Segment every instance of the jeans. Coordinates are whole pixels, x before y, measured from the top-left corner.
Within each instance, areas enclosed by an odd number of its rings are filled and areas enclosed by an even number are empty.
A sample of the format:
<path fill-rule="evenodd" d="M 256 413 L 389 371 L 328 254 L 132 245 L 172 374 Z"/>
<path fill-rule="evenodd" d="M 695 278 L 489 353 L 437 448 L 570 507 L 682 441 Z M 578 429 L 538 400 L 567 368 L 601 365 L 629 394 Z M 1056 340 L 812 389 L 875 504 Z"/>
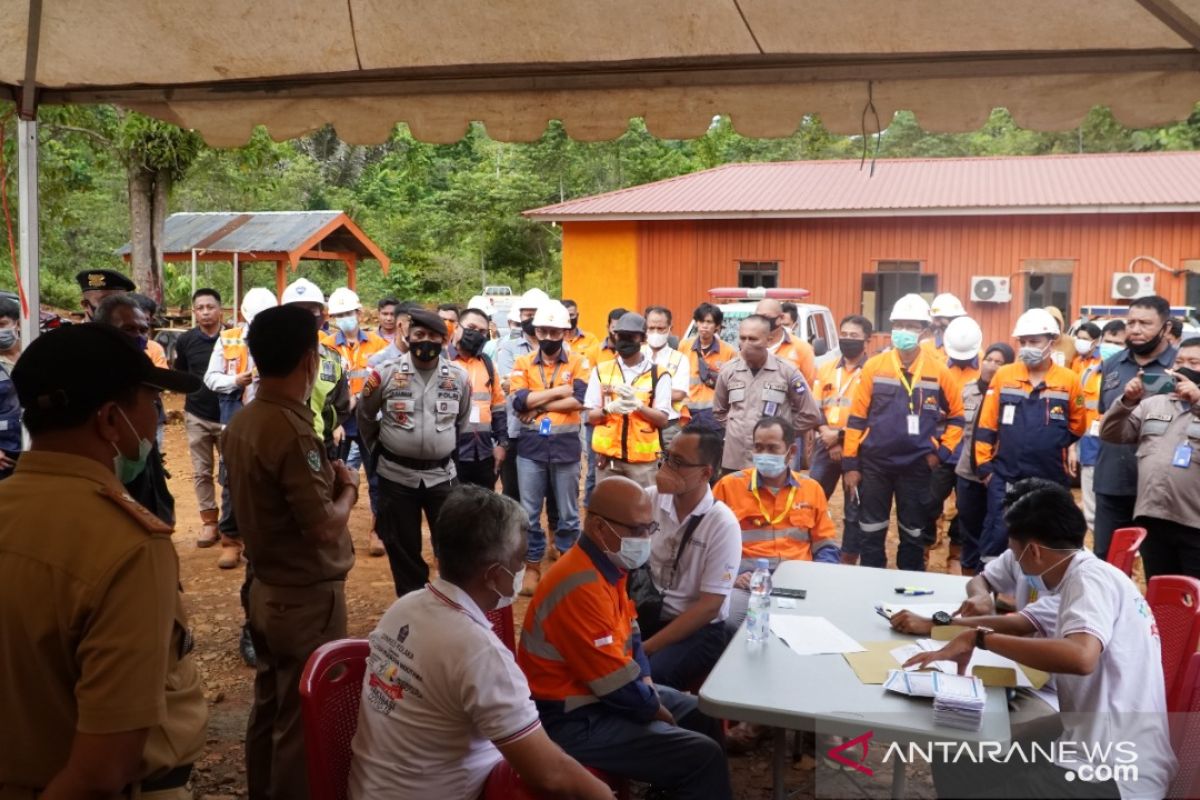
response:
<path fill-rule="evenodd" d="M 964 570 L 981 571 L 983 566 L 980 558 L 982 537 L 988 508 L 988 496 L 987 489 L 983 484 L 963 478 L 959 476 L 956 488 L 957 520 L 962 542 L 961 563 Z"/>
<path fill-rule="evenodd" d="M 590 502 L 590 498 L 595 486 L 596 481 L 597 461 L 597 455 L 590 445 L 595 425 L 585 424 L 584 428 L 585 438 L 583 441 L 583 449 L 587 456 L 587 473 L 585 483 L 584 506 L 588 506 Z"/>
<path fill-rule="evenodd" d="M 900 469 L 882 470 L 864 464 L 859 490 L 861 507 L 860 522 L 861 534 L 861 562 L 863 566 L 887 567 L 886 538 L 894 498 L 899 536 L 896 564 L 900 570 L 924 571 L 925 535 L 929 522 L 931 469 L 922 461 Z"/>
<path fill-rule="evenodd" d="M 721 621 L 705 625 L 685 638 L 649 655 L 651 669 L 656 685 L 664 685 L 683 691 L 687 691 L 698 688 L 698 684 L 706 677 L 725 650 L 728 639 L 725 623 Z"/>
<path fill-rule="evenodd" d="M 516 460 L 520 486 L 521 502 L 529 518 L 526 562 L 539 563 L 543 560 L 546 544 L 546 535 L 541 526 L 542 507 L 546 497 L 552 494 L 557 507 L 558 519 L 553 532 L 556 546 L 560 552 L 567 552 L 579 537 L 578 490 L 580 462 L 551 463 L 535 461 L 518 455 Z"/>
<path fill-rule="evenodd" d="M 1095 499 L 1094 554 L 1102 560 L 1106 559 L 1113 532 L 1117 529 L 1132 526 L 1137 495 L 1113 495 L 1096 492 Z"/>

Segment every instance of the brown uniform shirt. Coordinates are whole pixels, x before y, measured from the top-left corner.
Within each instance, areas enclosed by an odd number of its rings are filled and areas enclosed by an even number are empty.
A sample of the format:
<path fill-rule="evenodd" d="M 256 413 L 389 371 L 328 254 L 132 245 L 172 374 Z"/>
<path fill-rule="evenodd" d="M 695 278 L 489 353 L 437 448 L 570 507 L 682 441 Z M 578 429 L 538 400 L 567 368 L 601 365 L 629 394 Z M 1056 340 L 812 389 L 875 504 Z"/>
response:
<path fill-rule="evenodd" d="M 305 537 L 304 532 L 318 527 L 333 515 L 334 472 L 314 431 L 312 409 L 261 387 L 254 400 L 234 416 L 223 435 L 223 453 L 238 526 L 256 577 L 268 585 L 301 587 L 331 580 L 343 580 L 355 561 L 348 533 L 333 543 L 319 544 Z"/>
<path fill-rule="evenodd" d="M 180 595 L 178 561 L 167 526 L 131 499 L 110 469 L 88 458 L 32 450 L 23 454 L 13 476 L 0 484 L 0 798 L 23 797 L 45 786 L 66 764 L 74 733 L 107 734 L 150 728 L 140 777 L 157 777 L 172 768 L 193 762 L 204 748 L 207 711 L 199 676 L 187 650 L 191 649 Z"/>
<path fill-rule="evenodd" d="M 797 434 L 814 429 L 825 420 L 812 395 L 806 380 L 793 363 L 768 353 L 764 366 L 755 374 L 741 357 L 729 361 L 720 370 L 714 392 L 713 415 L 726 431 L 722 461 L 722 468 L 734 470 L 748 467 L 752 459 L 754 425 L 765 415 L 781 416 L 795 427 Z"/>

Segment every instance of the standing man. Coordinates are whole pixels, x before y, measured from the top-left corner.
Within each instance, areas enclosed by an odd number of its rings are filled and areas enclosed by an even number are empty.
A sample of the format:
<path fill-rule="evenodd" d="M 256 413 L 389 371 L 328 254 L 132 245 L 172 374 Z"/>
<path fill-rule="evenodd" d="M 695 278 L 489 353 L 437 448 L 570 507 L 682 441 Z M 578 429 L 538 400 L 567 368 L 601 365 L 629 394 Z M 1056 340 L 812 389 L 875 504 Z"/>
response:
<path fill-rule="evenodd" d="M 376 460 L 379 483 L 378 529 L 386 549 L 397 597 L 424 586 L 430 574 L 422 553 L 421 512 L 433 533 L 443 501 L 457 483 L 454 456 L 460 436 L 467 430 L 472 409 L 470 377 L 462 367 L 441 357 L 447 334 L 445 322 L 432 311 L 413 310 L 408 335 L 408 353 L 370 370 L 364 384 L 358 408 L 358 420 L 365 452 Z"/>
<path fill-rule="evenodd" d="M 1177 351 L 1166 339 L 1170 308 L 1168 300 L 1155 295 L 1136 299 L 1130 305 L 1126 320 L 1125 350 L 1104 361 L 1099 410 L 1102 415 L 1119 400 L 1127 384 L 1134 378 L 1161 375 L 1173 366 Z M 1135 445 L 1101 441 L 1093 476 L 1096 506 L 1094 530 L 1094 549 L 1098 559 L 1106 559 L 1113 531 L 1132 525 L 1137 497 L 1137 458 Z"/>
<path fill-rule="evenodd" d="M 397 311 L 400 304 L 398 300 L 392 297 L 386 297 L 378 301 L 377 306 L 379 322 L 376 333 L 381 339 L 390 344 L 395 341 L 397 334 Z"/>
<path fill-rule="evenodd" d="M 653 363 L 671 376 L 671 410 L 667 426 L 661 430 L 662 445 L 665 450 L 688 420 L 684 416 L 688 414 L 685 403 L 690 386 L 689 364 L 684 354 L 669 345 L 672 335 L 672 312 L 664 306 L 652 306 L 646 310 L 646 341 L 649 346 Z"/>
<path fill-rule="evenodd" d="M 516 326 L 509 338 L 504 339 L 498 344 L 495 366 L 501 380 L 501 385 L 506 395 L 506 417 L 507 433 L 511 451 L 515 451 L 521 431 L 520 421 L 512 406 L 511 374 L 517 360 L 538 350 L 538 341 L 534 333 L 533 318 L 540 303 L 549 299 L 542 290 L 534 288 L 529 290 L 513 302 L 510 312 L 510 322 L 515 318 Z M 504 494 L 520 502 L 521 498 L 516 459 L 510 451 L 501 468 L 501 480 Z"/>
<path fill-rule="evenodd" d="M 921 343 L 922 351 L 928 355 L 946 364 L 949 359 L 948 351 L 945 345 L 946 332 L 950 324 L 956 319 L 968 316 L 960 300 L 953 293 L 943 293 L 936 296 L 930 305 L 931 325 Z"/>
<path fill-rule="evenodd" d="M 768 298 L 758 302 L 754 313 L 767 320 L 770 326 L 767 348 L 770 353 L 793 363 L 804 377 L 810 388 L 816 377 L 815 351 L 807 341 L 794 335 L 782 322 L 782 304 L 777 300 Z"/>
<path fill-rule="evenodd" d="M 219 539 L 218 522 L 219 518 L 214 471 L 220 459 L 219 441 L 222 429 L 218 396 L 201 383 L 201 387 L 185 399 L 184 408 L 185 427 L 193 470 L 193 482 L 202 525 L 201 532 L 196 541 L 198 547 L 212 547 Z M 222 311 L 220 294 L 214 289 L 201 287 L 192 296 L 192 307 L 196 326 L 179 337 L 175 349 L 175 369 L 192 374 L 202 381 L 222 329 Z"/>
<path fill-rule="evenodd" d="M 250 589 L 250 626 L 257 657 L 254 704 L 247 727 L 246 752 L 248 795 L 253 800 L 304 800 L 309 796 L 299 692 L 299 679 L 310 654 L 320 645 L 346 636 L 345 578 L 355 559 L 346 523 L 358 498 L 357 477 L 341 462 L 330 463 L 314 430 L 313 413 L 307 402 L 319 372 L 317 326 L 313 315 L 292 305 L 264 310 L 251 325 L 246 340 L 261 379 L 256 399 L 234 417 L 224 432 L 223 445 L 237 518 L 256 575 Z"/>
<path fill-rule="evenodd" d="M 898 299 L 889 317 L 893 348 L 866 361 L 850 410 L 843 450 L 843 479 L 845 487 L 860 499 L 861 561 L 864 566 L 887 567 L 885 540 L 894 501 L 899 535 L 897 565 L 901 570 L 925 570 L 924 534 L 928 526 L 931 501 L 930 483 L 932 471 L 951 455 L 961 439 L 963 414 L 960 391 L 941 362 L 920 350 L 919 339 L 930 323 L 929 305 L 916 293 Z M 939 441 L 934 435 L 944 417 L 945 429 Z"/>
<path fill-rule="evenodd" d="M 758 420 L 764 416 L 780 416 L 801 434 L 818 428 L 822 417 L 805 379 L 793 363 L 770 353 L 768 345 L 772 323 L 762 315 L 754 314 L 742 320 L 739 331 L 740 355 L 726 364 L 719 373 L 714 394 L 713 415 L 726 432 L 722 462 L 723 473 L 727 474 L 749 466 L 753 449 L 753 431 Z"/>
<path fill-rule="evenodd" d="M 0 484 L 0 658 L 5 668 L 0 684 L 0 796 L 7 798 L 105 798 L 122 796 L 185 800 L 193 762 L 204 752 L 207 708 L 199 675 L 190 654 L 192 642 L 181 600 L 178 561 L 169 526 L 130 498 L 114 470 L 127 476 L 141 466 L 157 425 L 156 398 L 161 390 L 193 392 L 199 382 L 191 375 L 156 368 L 125 336 L 106 326 L 82 325 L 51 331 L 32 343 L 12 373 L 32 442 L 12 477 Z"/>
<path fill-rule="evenodd" d="M 439 305 L 438 310 L 438 316 L 442 319 L 446 326 L 447 330 L 447 342 L 452 339 L 448 337 L 453 337 L 459 321 L 459 310 L 458 306 L 452 303 L 444 303 Z"/>
<path fill-rule="evenodd" d="M 508 446 L 505 398 L 494 364 L 482 351 L 487 338 L 488 319 L 485 312 L 476 308 L 467 308 L 459 316 L 459 326 L 455 343 L 448 348 L 449 359 L 467 373 L 471 389 L 471 406 L 467 428 L 460 436 L 454 458 L 459 482 L 480 486 L 489 490 L 494 489 L 497 476 L 506 459 Z"/>
<path fill-rule="evenodd" d="M 687 405 L 691 420 L 688 424 L 717 429 L 721 428 L 713 415 L 712 407 L 718 375 L 722 367 L 737 355 L 736 351 L 719 337 L 723 322 L 723 313 L 719 307 L 710 303 L 702 303 L 694 310 L 693 319 L 696 324 L 697 335 L 695 339 L 682 341 L 679 349 L 687 355 L 689 363 L 689 390 Z"/>
<path fill-rule="evenodd" d="M 1086 412 L 1079 377 L 1071 369 L 1054 364 L 1053 355 L 1059 334 L 1058 322 L 1043 309 L 1030 309 L 1018 318 L 1013 334 L 1019 345 L 1018 362 L 996 371 L 980 411 L 974 441 L 977 471 L 988 489 L 988 512 L 980 547 L 980 557 L 986 562 L 1000 555 L 1008 544 L 1008 533 L 1004 525 L 1004 502 L 1007 486 L 1021 479 L 1037 477 L 1068 487 L 1067 450 L 1085 432 Z"/>
<path fill-rule="evenodd" d="M 560 554 L 572 548 L 579 534 L 578 499 L 579 470 L 582 452 L 579 431 L 589 369 L 586 358 L 566 351 L 561 344 L 570 325 L 566 309 L 557 301 L 547 301 L 540 306 L 532 321 L 538 341 L 538 351 L 517 360 L 511 375 L 512 407 L 519 419 L 521 432 L 517 453 L 521 501 L 529 517 L 527 565 L 522 594 L 528 596 L 532 594 L 541 576 L 541 563 L 546 547 L 546 536 L 540 521 L 543 502 L 547 496 L 554 496 L 557 519 L 551 518 L 556 548 Z"/>
<path fill-rule="evenodd" d="M 561 301 L 567 310 L 572 327 L 565 339 L 566 344 L 572 352 L 587 357 L 590 363 L 595 365 L 601 340 L 593 334 L 579 328 L 579 311 L 577 303 L 573 300 L 565 299 Z"/>
<path fill-rule="evenodd" d="M 1079 477 L 1085 518 L 1089 530 L 1095 531 L 1095 510 L 1094 469 L 1100 446 L 1099 432 L 1101 415 L 1099 410 L 1105 359 L 1124 349 L 1124 321 L 1112 320 L 1101 329 L 1097 328 L 1098 336 L 1089 350 L 1082 337 L 1090 335 L 1091 331 L 1085 331 L 1089 324 L 1081 327 L 1077 332 L 1075 345 L 1078 354 L 1074 367 L 1079 375 L 1084 398 L 1086 416 L 1085 433 L 1068 451 L 1068 468 L 1071 474 Z"/>
<path fill-rule="evenodd" d="M 104 298 L 114 294 L 133 292 L 136 287 L 133 281 L 121 273 L 110 269 L 83 270 L 74 277 L 81 290 L 81 305 L 86 321 L 92 321 L 95 312 Z"/>
<path fill-rule="evenodd" d="M 19 336 L 20 308 L 16 300 L 4 298 L 0 300 L 0 481 L 10 476 L 23 449 L 20 400 L 16 388 L 11 379 L 11 375 L 20 354 L 21 345 Z"/>
<path fill-rule="evenodd" d="M 591 372 L 584 402 L 588 423 L 594 426 L 590 448 L 596 453 L 599 478 L 622 474 L 647 489 L 654 485 L 658 455 L 661 451 L 660 432 L 668 423 L 671 411 L 671 376 L 651 360 L 643 351 L 646 323 L 641 315 L 629 311 L 618 321 L 612 331 L 619 358 L 596 366 Z"/>

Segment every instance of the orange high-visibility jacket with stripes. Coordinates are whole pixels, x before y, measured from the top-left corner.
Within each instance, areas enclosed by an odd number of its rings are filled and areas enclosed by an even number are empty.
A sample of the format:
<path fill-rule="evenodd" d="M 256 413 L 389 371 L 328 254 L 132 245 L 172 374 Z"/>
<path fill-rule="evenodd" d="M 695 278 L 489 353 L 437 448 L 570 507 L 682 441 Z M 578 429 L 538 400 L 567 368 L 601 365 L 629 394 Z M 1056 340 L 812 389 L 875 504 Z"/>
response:
<path fill-rule="evenodd" d="M 742 559 L 768 558 L 773 569 L 782 560 L 812 560 L 825 548 L 832 547 L 837 550 L 838 540 L 836 528 L 828 512 L 826 497 L 819 483 L 792 471 L 785 486 L 774 492 L 757 485 L 757 477 L 753 468 L 729 474 L 720 480 L 713 489 L 714 498 L 723 502 L 734 512 L 742 532 Z"/>
<path fill-rule="evenodd" d="M 862 365 L 855 366 L 847 365 L 843 359 L 827 361 L 818 370 L 817 378 L 812 387 L 813 397 L 824 414 L 826 424 L 834 428 L 844 428 L 849 418 L 850 409 L 861 375 Z"/>
<path fill-rule="evenodd" d="M 595 425 L 591 441 L 592 448 L 597 454 L 632 463 L 646 463 L 656 460 L 661 450 L 659 429 L 639 413 L 606 415 L 604 423 Z M 597 366 L 596 371 L 601 390 L 601 409 L 616 396 L 616 386 L 626 384 L 619 360 L 609 360 Z M 641 373 L 629 385 L 640 404 L 653 408 L 656 384 L 666 373 L 656 366 Z"/>

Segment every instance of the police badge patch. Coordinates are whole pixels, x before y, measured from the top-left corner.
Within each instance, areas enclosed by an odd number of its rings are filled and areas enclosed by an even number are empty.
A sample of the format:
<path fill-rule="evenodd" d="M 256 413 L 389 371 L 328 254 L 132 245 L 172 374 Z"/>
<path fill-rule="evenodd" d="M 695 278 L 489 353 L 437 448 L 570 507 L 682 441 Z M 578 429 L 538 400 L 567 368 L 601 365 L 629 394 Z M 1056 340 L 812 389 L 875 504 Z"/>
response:
<path fill-rule="evenodd" d="M 311 470 L 315 472 L 319 472 L 321 467 L 320 454 L 315 450 L 310 450 L 306 455 L 306 461 Z"/>
<path fill-rule="evenodd" d="M 362 389 L 362 397 L 368 397 L 380 386 L 381 380 L 381 376 L 377 370 L 371 369 Z"/>

